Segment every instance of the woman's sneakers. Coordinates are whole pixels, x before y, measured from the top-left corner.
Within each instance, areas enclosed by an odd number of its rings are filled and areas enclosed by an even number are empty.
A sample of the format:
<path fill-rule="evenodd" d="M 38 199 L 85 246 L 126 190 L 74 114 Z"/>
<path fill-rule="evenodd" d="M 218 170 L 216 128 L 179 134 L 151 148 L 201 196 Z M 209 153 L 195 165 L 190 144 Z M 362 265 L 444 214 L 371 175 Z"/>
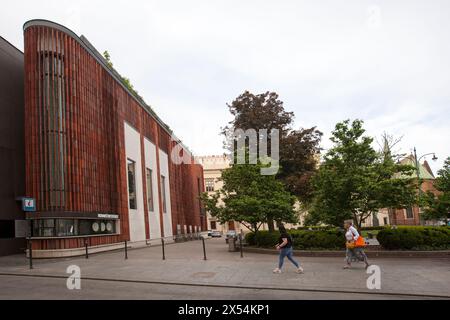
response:
<path fill-rule="evenodd" d="M 301 274 L 305 273 L 304 272 L 303 268 L 300 266 L 301 267 L 297 268 L 296 273 Z M 279 274 L 283 272 L 278 268 L 277 268 L 273 270 L 273 273 Z"/>
<path fill-rule="evenodd" d="M 277 268 L 273 270 L 273 273 L 279 273 L 277 274 L 281 273 L 281 270 L 279 268 Z"/>

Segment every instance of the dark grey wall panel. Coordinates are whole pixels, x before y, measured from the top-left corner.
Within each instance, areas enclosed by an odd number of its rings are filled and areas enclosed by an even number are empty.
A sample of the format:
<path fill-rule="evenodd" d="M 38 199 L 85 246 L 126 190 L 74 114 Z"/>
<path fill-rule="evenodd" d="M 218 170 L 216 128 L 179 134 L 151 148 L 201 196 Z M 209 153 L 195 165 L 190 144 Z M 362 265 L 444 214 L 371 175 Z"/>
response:
<path fill-rule="evenodd" d="M 24 61 L 23 53 L 17 49 L 4 39 L 0 37 L 0 220 L 17 220 L 24 219 L 24 215 L 16 198 L 25 195 L 24 123 Z M 16 241 L 13 239 L 7 241 L 3 240 L 0 255 L 18 252 L 18 244 L 22 245 L 22 241 Z"/>

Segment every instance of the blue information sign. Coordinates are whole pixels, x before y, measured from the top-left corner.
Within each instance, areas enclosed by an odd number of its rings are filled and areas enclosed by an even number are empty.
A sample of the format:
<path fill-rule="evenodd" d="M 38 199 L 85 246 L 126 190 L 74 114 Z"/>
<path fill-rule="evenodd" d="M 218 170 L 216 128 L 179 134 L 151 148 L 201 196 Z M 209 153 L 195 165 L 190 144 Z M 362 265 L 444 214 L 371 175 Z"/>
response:
<path fill-rule="evenodd" d="M 36 202 L 34 198 L 23 198 L 22 201 L 22 207 L 23 211 L 30 212 L 36 211 Z"/>

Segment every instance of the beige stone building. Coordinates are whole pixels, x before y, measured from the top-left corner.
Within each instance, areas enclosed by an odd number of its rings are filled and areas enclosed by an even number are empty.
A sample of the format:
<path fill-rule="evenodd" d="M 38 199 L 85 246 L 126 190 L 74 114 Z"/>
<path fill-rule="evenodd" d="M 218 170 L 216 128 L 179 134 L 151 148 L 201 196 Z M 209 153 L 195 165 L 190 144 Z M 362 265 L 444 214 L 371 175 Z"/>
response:
<path fill-rule="evenodd" d="M 224 155 L 213 155 L 211 156 L 200 156 L 195 158 L 196 161 L 203 166 L 204 174 L 205 190 L 210 195 L 214 194 L 216 191 L 221 189 L 223 185 L 221 178 L 222 170 L 230 167 L 230 160 Z M 239 233 L 241 230 L 245 233 L 250 231 L 246 227 L 238 222 L 232 221 L 222 225 L 216 218 L 207 213 L 207 226 L 208 230 L 216 230 L 221 232 L 224 234 L 230 230 L 234 230 Z M 286 224 L 285 228 L 295 228 L 301 224 L 296 225 Z M 267 223 L 261 226 L 260 230 L 268 230 Z M 303 220 L 302 215 L 299 220 Z"/>

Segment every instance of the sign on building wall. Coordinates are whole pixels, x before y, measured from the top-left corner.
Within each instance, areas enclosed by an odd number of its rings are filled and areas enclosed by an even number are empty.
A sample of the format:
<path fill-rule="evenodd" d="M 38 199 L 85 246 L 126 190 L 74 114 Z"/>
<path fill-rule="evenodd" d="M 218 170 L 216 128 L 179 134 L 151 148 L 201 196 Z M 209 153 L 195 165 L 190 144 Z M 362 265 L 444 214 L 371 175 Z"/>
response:
<path fill-rule="evenodd" d="M 36 211 L 36 200 L 33 198 L 23 198 L 22 201 L 22 210 L 28 212 L 32 212 Z"/>

